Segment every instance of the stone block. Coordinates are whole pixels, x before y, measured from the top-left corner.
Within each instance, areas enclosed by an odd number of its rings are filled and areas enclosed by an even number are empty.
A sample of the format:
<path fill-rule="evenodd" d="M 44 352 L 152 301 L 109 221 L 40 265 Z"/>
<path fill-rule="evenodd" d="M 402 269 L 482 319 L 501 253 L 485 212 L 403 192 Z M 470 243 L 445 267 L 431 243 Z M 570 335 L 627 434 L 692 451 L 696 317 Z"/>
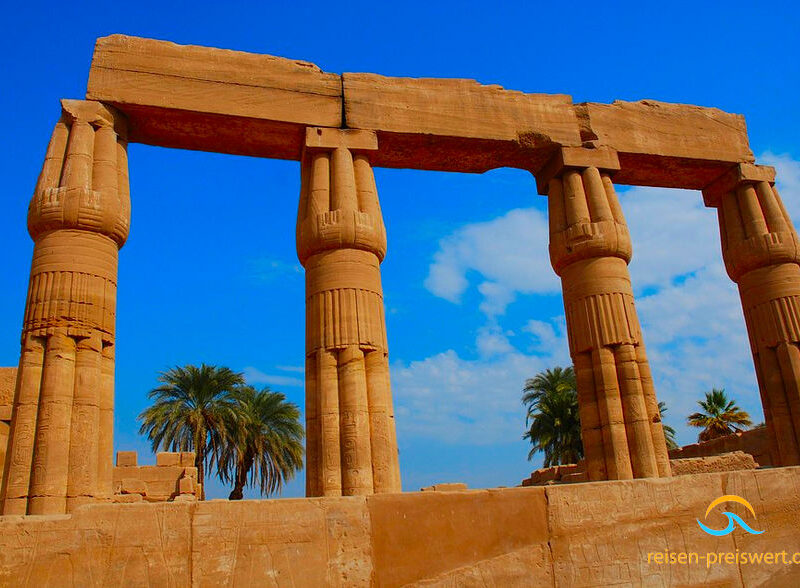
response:
<path fill-rule="evenodd" d="M 755 518 L 741 505 L 733 503 L 724 503 L 724 510 L 736 513 L 755 530 L 763 530 L 763 534 L 752 534 L 738 530 L 730 535 L 733 539 L 736 549 L 746 553 L 785 552 L 790 561 L 795 552 L 800 552 L 797 529 L 800 525 L 800 467 L 730 472 L 722 475 L 724 493 L 740 496 L 751 504 L 755 513 Z M 782 560 L 774 565 L 740 564 L 742 585 L 747 586 L 800 586 L 800 565 L 785 565 Z"/>
<path fill-rule="evenodd" d="M 135 451 L 118 451 L 116 455 L 116 467 L 132 467 L 137 466 L 138 461 L 137 452 Z"/>
<path fill-rule="evenodd" d="M 564 483 L 579 483 L 588 481 L 586 472 L 582 472 L 576 471 L 577 472 L 567 473 L 560 477 L 560 481 Z"/>
<path fill-rule="evenodd" d="M 11 520 L 0 516 L 0 586 L 76 586 L 96 588 L 107 586 L 191 586 L 191 566 L 190 521 L 192 505 L 158 505 L 139 503 L 135 504 L 100 504 L 83 506 L 70 516 L 15 517 Z"/>
<path fill-rule="evenodd" d="M 265 585 L 366 587 L 371 585 L 373 566 L 370 539 L 370 519 L 363 496 L 342 498 L 223 501 L 197 502 L 193 521 L 192 542 L 194 556 L 192 568 L 198 587 L 228 586 L 260 586 Z"/>
<path fill-rule="evenodd" d="M 159 452 L 156 456 L 156 465 L 159 467 L 172 467 L 181 466 L 181 454 L 176 452 Z"/>
<path fill-rule="evenodd" d="M 752 455 L 741 451 L 734 452 L 713 456 L 690 458 L 670 460 L 671 467 L 673 476 L 702 473 L 733 471 L 738 470 L 750 470 L 755 469 L 760 465 L 756 463 Z"/>
<path fill-rule="evenodd" d="M 179 148 L 285 159 L 299 159 L 306 126 L 342 127 L 342 88 L 340 75 L 323 72 L 311 63 L 278 57 L 196 46 L 184 46 L 169 42 L 119 35 L 97 39 L 87 86 L 87 97 L 117 106 L 130 120 L 130 141 Z"/>
<path fill-rule="evenodd" d="M 133 494 L 116 494 L 110 498 L 112 503 L 125 504 L 142 502 L 144 497 L 140 494 L 137 493 Z"/>
<path fill-rule="evenodd" d="M 195 467 L 195 452 L 180 452 L 180 465 L 184 467 Z"/>
<path fill-rule="evenodd" d="M 0 408 L 5 407 L 9 407 L 10 408 L 13 402 L 17 371 L 17 367 L 2 367 L 0 370 Z"/>
<path fill-rule="evenodd" d="M 556 586 L 584 587 L 610 585 L 651 586 L 675 585 L 680 586 L 739 586 L 740 582 L 737 566 L 718 566 L 707 568 L 704 562 L 697 565 L 664 565 L 648 559 L 648 553 L 681 552 L 736 552 L 732 536 L 714 537 L 703 532 L 695 521 L 702 517 L 709 503 L 724 493 L 722 474 L 701 474 L 693 476 L 546 486 L 548 514 Z M 715 528 L 724 528 L 726 519 L 717 513 L 711 513 L 707 523 Z"/>
<path fill-rule="evenodd" d="M 424 492 L 435 491 L 444 492 L 461 491 L 469 489 L 465 483 L 441 483 L 421 488 L 420 491 Z"/>
<path fill-rule="evenodd" d="M 682 104 L 673 104 L 650 100 L 635 102 L 615 101 L 611 104 L 587 103 L 576 107 L 582 111 L 586 135 L 593 136 L 597 145 L 607 145 L 618 151 L 621 169 L 614 177 L 615 182 L 624 184 L 702 189 L 733 165 L 740 162 L 752 162 L 754 158 L 749 146 L 744 116 L 724 112 L 718 109 Z"/>
<path fill-rule="evenodd" d="M 146 483 L 139 479 L 133 478 L 123 478 L 120 483 L 118 493 L 123 494 L 138 494 L 142 496 L 147 496 L 147 487 Z"/>
<path fill-rule="evenodd" d="M 178 485 L 179 494 L 194 494 L 195 492 L 196 481 L 190 477 L 184 477 L 179 480 Z"/>
<path fill-rule="evenodd" d="M 372 545 L 375 570 L 374 584 L 380 586 L 400 586 L 440 576 L 461 568 L 475 566 L 479 562 L 493 560 L 498 575 L 476 585 L 509 586 L 521 563 L 515 563 L 506 577 L 502 570 L 502 556 L 512 553 L 521 560 L 531 562 L 525 584 L 533 586 L 553 584 L 548 548 L 547 505 L 544 488 L 511 488 L 500 490 L 478 490 L 467 492 L 430 492 L 395 494 L 377 494 L 366 498 L 372 524 Z"/>

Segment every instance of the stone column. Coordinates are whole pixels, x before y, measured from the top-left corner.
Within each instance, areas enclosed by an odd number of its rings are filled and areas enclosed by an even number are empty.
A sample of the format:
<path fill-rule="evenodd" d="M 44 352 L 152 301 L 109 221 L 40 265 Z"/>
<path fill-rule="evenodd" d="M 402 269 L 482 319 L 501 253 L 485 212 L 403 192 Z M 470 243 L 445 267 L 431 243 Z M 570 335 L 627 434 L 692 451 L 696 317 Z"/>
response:
<path fill-rule="evenodd" d="M 608 149 L 561 148 L 536 176 L 539 191 L 548 195 L 551 263 L 556 273 L 561 277 L 570 351 L 576 375 L 583 442 L 588 480 L 622 479 L 671 476 L 662 424 L 635 307 L 627 264 L 631 258 L 630 236 L 610 176 L 620 165 L 615 151 Z"/>
<path fill-rule="evenodd" d="M 729 276 L 738 286 L 751 346 L 768 432 L 772 442 L 773 464 L 778 465 L 800 465 L 800 336 L 800 244 L 791 220 L 774 185 L 775 171 L 770 167 L 741 163 L 703 190 L 705 204 L 718 210 L 723 258 Z"/>
<path fill-rule="evenodd" d="M 373 174 L 368 158 L 369 152 L 378 149 L 375 132 L 321 128 L 308 128 L 302 162 L 302 183 L 297 225 L 298 258 L 306 270 L 306 368 L 307 496 L 359 495 L 401 491 L 397 445 L 390 387 L 382 289 L 379 265 L 386 253 L 386 236 Z"/>
<path fill-rule="evenodd" d="M 69 512 L 77 506 L 111 492 L 113 405 L 113 358 L 118 252 L 128 234 L 130 211 L 127 171 L 125 119 L 116 111 L 95 101 L 63 100 L 61 118 L 56 124 L 28 213 L 28 230 L 35 243 L 22 334 L 22 348 L 13 406 L 12 423 L 0 498 L 3 514 L 53 514 Z"/>

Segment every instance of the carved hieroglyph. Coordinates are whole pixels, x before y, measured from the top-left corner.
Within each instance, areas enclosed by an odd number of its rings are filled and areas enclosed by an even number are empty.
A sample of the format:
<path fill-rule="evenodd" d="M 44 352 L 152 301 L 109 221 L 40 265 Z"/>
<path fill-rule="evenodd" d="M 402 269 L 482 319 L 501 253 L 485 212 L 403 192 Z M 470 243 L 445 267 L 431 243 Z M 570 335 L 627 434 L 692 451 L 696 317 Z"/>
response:
<path fill-rule="evenodd" d="M 22 335 L 22 349 L 17 379 L 7 459 L 1 495 L 3 514 L 48 514 L 69 512 L 78 505 L 111 492 L 113 415 L 114 339 L 118 252 L 128 235 L 130 212 L 124 115 L 98 102 L 63 100 L 61 119 L 56 124 L 28 213 L 28 230 L 35 243 Z"/>
<path fill-rule="evenodd" d="M 576 374 L 583 443 L 589 480 L 620 479 L 670 476 L 670 470 L 662 424 L 635 307 L 628 268 L 632 250 L 629 233 L 609 173 L 619 168 L 616 152 L 606 149 L 576 149 L 562 148 L 538 175 L 537 182 L 548 189 L 551 263 L 561 278 L 570 350 Z"/>
<path fill-rule="evenodd" d="M 774 169 L 770 167 L 741 164 L 703 191 L 706 203 L 717 208 L 720 227 L 722 252 L 728 274 L 738 285 L 760 389 L 766 424 L 773 448 L 773 462 L 777 465 L 800 465 L 800 325 L 800 242 L 791 220 L 774 185 Z"/>
<path fill-rule="evenodd" d="M 307 496 L 359 495 L 401 491 L 396 436 L 390 385 L 380 266 L 386 251 L 386 235 L 372 169 L 368 159 L 369 152 L 377 149 L 377 140 L 374 132 L 318 128 L 308 128 L 302 165 L 301 193 L 297 224 L 298 257 L 306 270 L 306 370 Z"/>

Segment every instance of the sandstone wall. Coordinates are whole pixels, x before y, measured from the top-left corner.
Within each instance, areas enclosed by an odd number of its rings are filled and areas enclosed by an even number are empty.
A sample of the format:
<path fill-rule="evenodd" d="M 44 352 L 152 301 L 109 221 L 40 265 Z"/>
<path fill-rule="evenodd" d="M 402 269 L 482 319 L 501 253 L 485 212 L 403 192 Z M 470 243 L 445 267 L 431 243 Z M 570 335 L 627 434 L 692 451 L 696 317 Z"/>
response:
<path fill-rule="evenodd" d="M 4 367 L 0 369 L 0 479 L 2 479 L 9 435 L 13 398 L 16 379 L 17 367 Z"/>
<path fill-rule="evenodd" d="M 194 452 L 157 452 L 155 466 L 139 466 L 136 451 L 121 451 L 117 453 L 116 465 L 113 470 L 112 486 L 115 495 L 126 496 L 125 502 L 144 500 L 151 502 L 164 502 L 176 499 L 179 495 L 195 497 L 201 493 L 197 480 L 197 471 Z"/>
<path fill-rule="evenodd" d="M 740 451 L 711 456 L 675 459 L 670 460 L 672 476 L 705 473 L 734 471 L 737 470 L 749 470 L 756 469 L 759 465 L 750 454 Z"/>
<path fill-rule="evenodd" d="M 712 456 L 730 452 L 741 451 L 751 455 L 760 466 L 770 466 L 774 464 L 771 458 L 769 441 L 766 428 L 762 427 L 707 441 L 689 445 L 669 452 L 670 459 L 679 459 Z"/>
<path fill-rule="evenodd" d="M 563 586 L 638 585 L 726 586 L 787 585 L 800 583 L 800 565 L 672 565 L 648 563 L 648 552 L 673 552 L 800 551 L 800 467 L 545 487 L 389 494 L 360 497 L 149 504 L 104 504 L 81 506 L 73 515 L 0 518 L 0 586 L 405 586 Z M 754 537 L 739 530 L 719 539 L 706 534 L 696 525 L 711 501 L 724 494 L 737 494 L 752 502 L 757 518 L 731 507 L 763 534 Z M 715 509 L 704 522 L 721 529 L 726 521 Z"/>

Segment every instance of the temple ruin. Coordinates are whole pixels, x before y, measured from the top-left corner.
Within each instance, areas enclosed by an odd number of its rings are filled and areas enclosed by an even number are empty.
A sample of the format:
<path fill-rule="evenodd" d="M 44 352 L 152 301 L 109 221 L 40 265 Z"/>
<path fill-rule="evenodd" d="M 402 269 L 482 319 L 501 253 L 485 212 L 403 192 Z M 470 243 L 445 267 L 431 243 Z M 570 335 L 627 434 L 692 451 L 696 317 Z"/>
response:
<path fill-rule="evenodd" d="M 651 101 L 574 104 L 570 96 L 521 93 L 468 80 L 394 78 L 362 73 L 328 74 L 308 62 L 115 35 L 97 40 L 85 100 L 63 100 L 28 213 L 28 231 L 35 242 L 12 407 L 1 432 L 8 440 L 0 497 L 0 584 L 56 585 L 61 572 L 96 585 L 126 577 L 149 585 L 214 585 L 220 582 L 396 586 L 424 582 L 572 585 L 665 579 L 693 585 L 713 581 L 743 585 L 769 578 L 797 578 L 800 572 L 762 568 L 678 569 L 647 567 L 646 550 L 696 549 L 687 536 L 710 549 L 797 548 L 796 524 L 800 518 L 800 469 L 791 467 L 673 477 L 627 266 L 634 248 L 614 184 L 700 189 L 706 206 L 717 209 L 725 267 L 739 288 L 766 420 L 767 449 L 773 466 L 800 466 L 800 252 L 797 234 L 775 187 L 774 169 L 754 163 L 743 117 L 711 108 Z M 179 501 L 194 486 L 179 456 L 168 476 L 186 481 L 184 491 L 160 490 L 161 504 L 118 504 L 112 464 L 117 266 L 137 197 L 128 193 L 128 143 L 300 161 L 301 181 L 296 230 L 298 257 L 306 272 L 306 496 L 321 498 L 240 503 Z M 402 493 L 389 369 L 380 266 L 388 247 L 373 167 L 481 173 L 501 166 L 529 170 L 548 201 L 551 263 L 562 284 L 570 351 L 576 374 L 588 484 L 561 487 Z M 688 530 L 713 498 L 737 492 L 747 494 L 772 532 L 762 538 L 694 536 Z M 101 537 L 87 537 L 83 531 L 102 528 L 113 537 L 112 547 Z M 420 532 L 437 546 L 429 553 L 414 540 Z"/>

